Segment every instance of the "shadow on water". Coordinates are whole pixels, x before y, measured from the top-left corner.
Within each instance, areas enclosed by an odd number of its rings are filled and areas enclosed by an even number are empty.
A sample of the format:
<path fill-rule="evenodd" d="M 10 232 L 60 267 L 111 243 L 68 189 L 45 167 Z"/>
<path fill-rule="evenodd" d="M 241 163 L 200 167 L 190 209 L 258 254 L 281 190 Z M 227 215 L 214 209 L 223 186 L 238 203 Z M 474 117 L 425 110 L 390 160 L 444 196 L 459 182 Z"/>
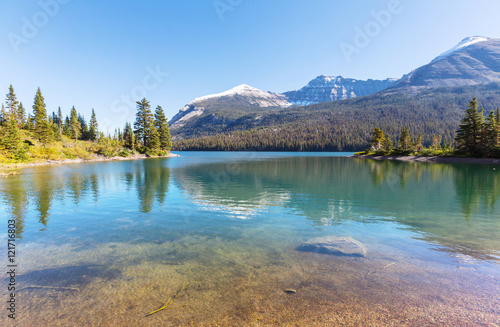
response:
<path fill-rule="evenodd" d="M 106 282 L 119 278 L 121 274 L 120 270 L 106 267 L 101 265 L 82 265 L 78 266 L 72 266 L 37 270 L 24 274 L 19 275 L 17 279 L 20 285 L 27 288 L 35 286 L 44 287 L 83 287 L 92 282 L 95 278 L 101 279 Z"/>

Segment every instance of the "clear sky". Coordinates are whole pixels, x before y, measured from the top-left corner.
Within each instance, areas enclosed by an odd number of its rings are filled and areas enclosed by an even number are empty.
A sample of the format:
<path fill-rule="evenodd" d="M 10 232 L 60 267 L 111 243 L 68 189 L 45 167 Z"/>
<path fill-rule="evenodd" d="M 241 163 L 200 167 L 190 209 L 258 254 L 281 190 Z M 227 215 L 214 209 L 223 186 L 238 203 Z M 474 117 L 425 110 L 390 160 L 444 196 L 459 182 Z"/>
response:
<path fill-rule="evenodd" d="M 194 97 L 220 92 L 244 83 L 266 91 L 282 92 L 299 88 L 318 75 L 339 75 L 358 79 L 398 77 L 428 62 L 466 37 L 475 35 L 500 37 L 500 2 L 495 0 L 351 0 L 347 1 L 317 0 L 184 0 L 180 1 L 80 0 L 0 0 L 0 89 L 6 94 L 11 83 L 26 108 L 31 108 L 37 87 L 41 88 L 50 113 L 60 106 L 66 115 L 73 105 L 89 119 L 91 108 L 95 109 L 103 131 L 111 130 L 135 119 L 134 98 L 145 96 L 153 106 L 162 105 L 169 118 Z"/>

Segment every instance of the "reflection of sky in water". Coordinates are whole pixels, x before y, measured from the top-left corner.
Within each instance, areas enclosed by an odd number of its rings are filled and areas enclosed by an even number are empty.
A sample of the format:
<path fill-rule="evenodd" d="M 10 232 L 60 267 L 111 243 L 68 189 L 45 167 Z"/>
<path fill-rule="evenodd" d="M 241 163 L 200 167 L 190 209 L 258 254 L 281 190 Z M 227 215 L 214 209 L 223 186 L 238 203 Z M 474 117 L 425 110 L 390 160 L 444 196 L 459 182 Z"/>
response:
<path fill-rule="evenodd" d="M 64 301 L 49 303 L 54 312 L 62 311 L 62 303 L 73 309 L 81 309 L 85 299 L 107 294 L 129 304 L 142 296 L 144 306 L 112 307 L 113 300 L 106 300 L 102 317 L 130 325 L 145 324 L 131 316 L 135 307 L 140 314 L 166 299 L 151 297 L 151 291 L 169 293 L 186 279 L 200 283 L 195 292 L 199 298 L 196 306 L 215 305 L 218 313 L 236 301 L 232 294 L 244 286 L 249 299 L 272 298 L 268 290 L 278 284 L 283 286 L 322 285 L 303 302 L 317 303 L 342 294 L 344 282 L 347 294 L 362 294 L 366 299 L 364 280 L 389 296 L 392 287 L 414 287 L 427 296 L 433 287 L 449 295 L 469 289 L 460 282 L 447 286 L 445 280 L 456 280 L 493 291 L 498 287 L 498 261 L 500 257 L 500 210 L 497 203 L 500 192 L 500 176 L 488 165 L 421 164 L 359 160 L 337 157 L 333 154 L 247 153 L 208 153 L 188 152 L 178 158 L 80 164 L 26 169 L 19 175 L 1 180 L 1 218 L 16 217 L 23 269 L 22 282 L 59 288 L 55 298 L 65 296 Z M 370 250 L 367 259 L 351 261 L 347 259 L 309 256 L 294 250 L 297 245 L 310 238 L 325 235 L 350 236 L 366 244 Z M 33 317 L 38 316 L 39 299 L 52 299 L 45 288 L 27 292 L 26 303 L 33 304 Z M 489 298 L 477 290 L 467 296 Z M 61 319 L 54 314 L 45 315 L 52 322 Z M 116 311 L 116 317 L 108 315 L 111 307 Z M 219 301 L 212 292 L 225 295 Z M 6 235 L 2 233 L 1 237 L 4 248 Z"/>

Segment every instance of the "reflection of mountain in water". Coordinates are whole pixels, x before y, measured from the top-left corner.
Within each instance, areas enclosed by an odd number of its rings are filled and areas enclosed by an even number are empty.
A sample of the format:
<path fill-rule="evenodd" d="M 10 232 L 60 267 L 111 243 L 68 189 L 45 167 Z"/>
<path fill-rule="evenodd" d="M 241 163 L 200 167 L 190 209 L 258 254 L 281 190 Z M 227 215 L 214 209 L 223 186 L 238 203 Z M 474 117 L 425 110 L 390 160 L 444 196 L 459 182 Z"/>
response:
<path fill-rule="evenodd" d="M 29 170 L 20 175 L 0 180 L 0 197 L 8 215 L 16 218 L 18 238 L 22 237 L 29 211 L 42 231 L 48 227 L 55 210 L 67 210 L 69 205 L 112 204 L 118 205 L 130 195 L 137 198 L 138 212 L 151 213 L 155 206 L 175 205 L 166 200 L 171 179 L 200 210 L 219 211 L 225 215 L 240 218 L 265 217 L 271 221 L 274 217 L 269 213 L 272 208 L 282 209 L 304 217 L 314 224 L 320 226 L 339 224 L 349 221 L 369 222 L 391 221 L 417 233 L 417 237 L 441 246 L 439 249 L 484 259 L 500 258 L 500 216 L 497 202 L 500 192 L 500 174 L 487 165 L 424 164 L 362 160 L 334 157 L 292 157 L 234 162 L 181 165 L 171 172 L 163 160 L 148 160 L 92 164 L 62 167 L 45 167 Z"/>
<path fill-rule="evenodd" d="M 491 258 L 500 254 L 500 241 L 498 237 L 500 230 L 500 220 L 494 215 L 496 202 L 500 193 L 500 175 L 493 173 L 492 167 L 481 165 L 462 165 L 407 163 L 382 161 L 354 160 L 348 158 L 296 157 L 288 158 L 227 164 L 222 163 L 190 166 L 176 170 L 174 181 L 192 197 L 194 202 L 207 209 L 220 210 L 231 213 L 236 217 L 250 217 L 255 213 L 271 207 L 283 207 L 303 215 L 314 224 L 328 225 L 349 220 L 367 221 L 367 219 L 390 220 L 408 227 L 427 241 L 445 246 L 448 251 L 463 253 L 478 258 Z"/>

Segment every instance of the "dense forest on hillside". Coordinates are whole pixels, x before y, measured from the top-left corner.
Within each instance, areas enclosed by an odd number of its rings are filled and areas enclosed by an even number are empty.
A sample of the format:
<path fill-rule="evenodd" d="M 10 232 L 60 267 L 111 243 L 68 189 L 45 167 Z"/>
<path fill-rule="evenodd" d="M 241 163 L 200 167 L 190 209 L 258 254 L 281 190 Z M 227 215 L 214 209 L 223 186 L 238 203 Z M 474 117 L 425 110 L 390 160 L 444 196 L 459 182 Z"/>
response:
<path fill-rule="evenodd" d="M 500 87 L 497 83 L 479 86 L 469 87 L 423 89 L 414 94 L 392 91 L 388 91 L 364 97 L 300 107 L 254 112 L 250 112 L 236 119 L 228 119 L 221 111 L 208 110 L 197 119 L 190 121 L 180 129 L 172 129 L 175 150 L 229 150 L 302 151 L 359 151 L 367 148 L 374 128 L 379 127 L 396 142 L 403 128 L 407 127 L 412 135 L 422 135 L 424 145 L 431 145 L 435 136 L 439 135 L 443 145 L 452 143 L 465 108 L 472 98 L 478 97 L 486 112 L 494 110 L 500 101 Z"/>

